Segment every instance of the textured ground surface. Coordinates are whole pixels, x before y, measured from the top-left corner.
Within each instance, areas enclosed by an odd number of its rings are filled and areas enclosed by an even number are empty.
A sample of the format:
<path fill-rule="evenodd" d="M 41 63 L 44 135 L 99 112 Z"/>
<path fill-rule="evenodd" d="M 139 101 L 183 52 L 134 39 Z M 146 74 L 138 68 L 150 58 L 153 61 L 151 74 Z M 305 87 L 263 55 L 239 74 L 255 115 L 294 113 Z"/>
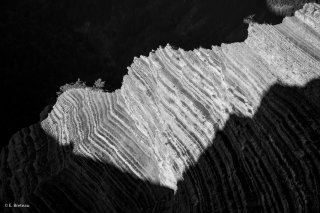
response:
<path fill-rule="evenodd" d="M 308 4 L 293 17 L 284 19 L 283 23 L 277 26 L 250 24 L 248 37 L 244 42 L 191 51 L 175 50 L 169 46 L 157 49 L 147 57 L 135 58 L 124 79 L 121 89 L 111 93 L 100 92 L 90 88 L 69 90 L 60 95 L 53 109 L 45 120 L 20 131 L 13 136 L 8 146 L 1 151 L 1 184 L 0 199 L 7 203 L 28 203 L 31 207 L 23 209 L 27 212 L 43 211 L 62 212 L 257 212 L 320 212 L 320 146 L 319 142 L 320 134 L 320 6 L 315 4 Z M 17 209 L 5 208 L 8 212 Z"/>
<path fill-rule="evenodd" d="M 255 14 L 254 18 L 260 23 L 280 23 L 282 19 L 274 14 L 264 0 L 174 0 L 82 0 L 10 0 L 5 3 L 0 12 L 0 26 L 2 30 L 0 44 L 0 55 L 5 56 L 1 59 L 0 66 L 2 73 L 1 84 L 2 90 L 6 90 L 5 96 L 6 102 L 1 110 L 6 111 L 3 125 L 6 125 L 6 130 L 2 138 L 6 138 L 0 145 L 1 149 L 17 130 L 37 122 L 39 118 L 39 113 L 46 105 L 55 103 L 55 94 L 60 85 L 75 81 L 79 78 L 90 84 L 99 78 L 105 79 L 108 92 L 121 88 L 123 76 L 127 73 L 127 67 L 131 65 L 134 56 L 148 55 L 151 50 L 169 43 L 187 50 L 192 50 L 200 46 L 206 48 L 223 43 L 231 43 L 237 41 L 244 41 L 247 36 L 247 25 L 243 23 L 243 19 L 251 14 Z M 24 108 L 20 107 L 20 102 L 24 102 Z"/>

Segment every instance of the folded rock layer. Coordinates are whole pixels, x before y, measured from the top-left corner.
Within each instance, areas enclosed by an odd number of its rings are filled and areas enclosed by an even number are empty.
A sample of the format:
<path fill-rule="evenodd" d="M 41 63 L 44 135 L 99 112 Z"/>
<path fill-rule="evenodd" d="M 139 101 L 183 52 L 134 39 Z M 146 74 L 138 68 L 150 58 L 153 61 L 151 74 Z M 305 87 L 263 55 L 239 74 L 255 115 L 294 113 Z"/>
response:
<path fill-rule="evenodd" d="M 226 44 L 210 49 L 199 48 L 193 51 L 176 50 L 169 46 L 152 51 L 148 57 L 135 58 L 124 79 L 121 89 L 110 94 L 90 88 L 79 88 L 69 89 L 59 96 L 56 103 L 46 119 L 16 133 L 1 153 L 1 199 L 5 203 L 29 204 L 24 208 L 3 208 L 7 212 L 14 211 L 37 212 L 197 212 L 320 212 L 320 153 L 319 149 L 320 131 L 320 6 L 316 4 L 306 4 L 303 9 L 296 12 L 294 17 L 285 18 L 282 24 L 273 26 L 269 25 L 250 24 L 248 38 L 242 43 Z"/>

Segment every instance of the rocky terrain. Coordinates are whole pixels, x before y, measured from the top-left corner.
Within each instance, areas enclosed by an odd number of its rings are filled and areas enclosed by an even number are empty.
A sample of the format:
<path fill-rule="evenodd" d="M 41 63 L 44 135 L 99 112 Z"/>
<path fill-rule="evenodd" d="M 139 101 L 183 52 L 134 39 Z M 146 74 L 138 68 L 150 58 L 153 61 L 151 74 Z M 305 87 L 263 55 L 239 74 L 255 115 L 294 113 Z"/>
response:
<path fill-rule="evenodd" d="M 2 137 L 5 142 L 0 143 L 0 148 L 6 145 L 13 134 L 19 129 L 37 122 L 39 118 L 39 113 L 46 105 L 55 103 L 55 94 L 60 85 L 75 81 L 79 78 L 91 85 L 96 79 L 101 78 L 106 82 L 105 89 L 111 92 L 121 87 L 123 76 L 127 74 L 127 67 L 131 65 L 133 57 L 143 55 L 147 56 L 151 50 L 168 43 L 186 50 L 191 50 L 201 47 L 210 49 L 211 45 L 220 45 L 224 43 L 242 42 L 246 39 L 248 25 L 242 21 L 249 16 L 259 23 L 277 24 L 281 22 L 284 15 L 292 15 L 292 11 L 302 8 L 303 2 L 316 0 L 275 0 L 269 1 L 263 0 L 134 0 L 29 0 L 5 0 L 0 13 L 0 25 L 1 29 L 0 50 L 3 56 L 0 65 L 3 74 L 1 80 L 1 89 L 6 91 L 4 98 L 6 102 L 3 107 L 6 130 Z M 291 12 L 287 13 L 282 10 L 280 14 L 272 8 L 283 4 L 288 5 Z M 24 107 L 20 107 L 22 102 Z"/>
<path fill-rule="evenodd" d="M 44 120 L 21 130 L 12 137 L 8 146 L 2 149 L 0 164 L 1 171 L 0 199 L 2 203 L 26 204 L 30 207 L 10 208 L 2 206 L 4 212 L 205 212 L 320 212 L 320 206 L 320 11 L 320 5 L 307 3 L 302 10 L 295 12 L 295 16 L 286 18 L 278 25 L 271 25 L 250 23 L 247 39 L 243 42 L 214 46 L 210 49 L 200 48 L 190 51 L 175 49 L 168 45 L 153 51 L 146 57 L 135 58 L 123 80 L 121 89 L 110 93 L 91 88 L 71 88 L 60 95 L 52 110 L 48 108 L 42 113 Z"/>

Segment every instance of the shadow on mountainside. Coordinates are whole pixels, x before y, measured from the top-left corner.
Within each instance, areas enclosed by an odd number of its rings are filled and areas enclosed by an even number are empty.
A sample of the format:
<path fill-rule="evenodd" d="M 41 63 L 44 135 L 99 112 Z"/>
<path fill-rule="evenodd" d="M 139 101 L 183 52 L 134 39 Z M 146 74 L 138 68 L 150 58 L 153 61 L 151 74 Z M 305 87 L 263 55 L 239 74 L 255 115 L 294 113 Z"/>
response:
<path fill-rule="evenodd" d="M 74 154 L 73 152 L 74 148 L 73 142 L 66 146 L 59 146 L 57 141 L 43 131 L 38 123 L 40 131 L 38 138 L 41 147 L 38 152 L 42 152 L 36 158 L 34 141 L 26 139 L 26 144 L 22 144 L 24 151 L 20 154 L 29 160 L 24 166 L 23 172 L 21 169 L 13 173 L 10 169 L 3 169 L 3 164 L 15 165 L 15 157 L 11 158 L 8 162 L 0 161 L 2 165 L 2 169 L 0 179 L 0 201 L 1 205 L 0 212 L 14 212 L 22 210 L 26 212 L 35 213 L 51 212 L 60 213 L 77 213 L 81 212 L 85 213 L 94 212 L 108 213 L 119 212 L 163 212 L 167 204 L 169 210 L 171 202 L 167 202 L 173 199 L 173 190 L 165 187 L 142 180 L 133 175 L 122 170 L 108 163 L 96 161 L 92 159 Z M 29 208 L 5 208 L 5 204 L 13 206 L 20 203 L 29 205 Z M 23 190 L 11 191 L 12 184 L 25 189 Z M 28 173 L 28 177 L 24 179 L 19 179 L 19 173 Z M 13 193 L 20 194 L 21 199 L 15 201 Z M 24 190 L 28 192 L 27 195 L 21 195 Z M 7 178 L 15 177 L 10 182 Z M 13 156 L 17 153 L 10 153 Z M 2 156 L 4 160 L 6 156 Z"/>
<path fill-rule="evenodd" d="M 244 117 L 232 114 L 223 129 L 217 132 L 211 146 L 203 153 L 195 165 L 188 168 L 184 175 L 184 180 L 178 183 L 178 192 L 175 198 L 179 200 L 185 200 L 183 206 L 192 207 L 193 212 L 319 212 L 320 184 L 320 79 L 314 79 L 304 87 L 290 87 L 277 84 L 271 87 L 264 96 L 258 109 L 252 118 Z"/>
<path fill-rule="evenodd" d="M 5 134 L 6 142 L 19 128 L 29 125 L 38 121 L 38 112 L 49 103 L 54 103 L 57 89 L 63 84 L 74 82 L 79 78 L 90 84 L 99 78 L 106 82 L 105 89 L 112 91 L 121 87 L 123 77 L 127 72 L 127 67 L 131 65 L 133 58 L 142 55 L 148 55 L 150 51 L 168 43 L 186 50 L 190 50 L 200 47 L 209 48 L 213 45 L 244 41 L 247 37 L 247 24 L 243 23 L 243 19 L 255 13 L 253 19 L 259 23 L 278 24 L 283 18 L 270 12 L 264 0 L 206 0 L 202 1 L 188 0 L 151 0 L 129 0 L 60 0 L 56 1 L 48 0 L 32 0 L 28 1 L 12 0 L 5 3 L 0 24 L 2 31 L 0 46 L 3 56 L 0 67 L 4 74 L 2 82 L 2 90 L 6 91 L 4 107 L 7 130 Z"/>
<path fill-rule="evenodd" d="M 30 212 L 147 212 L 178 212 L 182 213 L 193 212 L 318 212 L 320 208 L 320 162 L 320 79 L 314 79 L 304 87 L 292 87 L 276 84 L 265 94 L 257 111 L 253 118 L 231 115 L 224 128 L 216 133 L 211 146 L 206 149 L 195 164 L 189 167 L 183 174 L 183 180 L 178 182 L 178 188 L 175 194 L 171 189 L 156 184 L 141 180 L 105 162 L 98 162 L 72 153 L 73 147 L 60 147 L 56 155 L 66 153 L 63 160 L 53 157 L 40 163 L 41 168 L 38 176 L 46 176 L 34 192 L 27 196 L 27 201 L 30 205 Z M 57 142 L 50 138 L 43 149 L 50 147 L 57 146 Z M 5 194 L 5 201 L 13 201 L 13 197 L 9 192 Z M 62 165 L 71 169 L 56 170 Z M 49 137 L 44 134 L 43 138 Z"/>

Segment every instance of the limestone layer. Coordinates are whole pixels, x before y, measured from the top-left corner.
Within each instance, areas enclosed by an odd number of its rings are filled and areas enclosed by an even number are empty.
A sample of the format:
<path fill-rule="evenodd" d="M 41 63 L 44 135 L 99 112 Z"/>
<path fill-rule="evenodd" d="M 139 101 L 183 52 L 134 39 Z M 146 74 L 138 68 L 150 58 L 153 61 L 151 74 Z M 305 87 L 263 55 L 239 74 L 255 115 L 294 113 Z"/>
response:
<path fill-rule="evenodd" d="M 166 46 L 150 53 L 148 57 L 135 58 L 124 78 L 122 88 L 111 94 L 89 88 L 70 89 L 59 96 L 56 103 L 46 119 L 16 133 L 1 153 L 1 200 L 6 203 L 27 203 L 31 207 L 20 209 L 26 212 L 73 212 L 276 212 L 320 212 L 320 198 L 320 105 L 319 101 L 320 87 L 320 6 L 316 4 L 306 4 L 303 9 L 296 12 L 294 17 L 285 18 L 282 24 L 273 26 L 269 25 L 250 24 L 247 38 L 243 43 L 224 44 L 220 47 L 187 51 Z M 13 208 L 4 208 L 8 212 L 18 210 Z"/>

